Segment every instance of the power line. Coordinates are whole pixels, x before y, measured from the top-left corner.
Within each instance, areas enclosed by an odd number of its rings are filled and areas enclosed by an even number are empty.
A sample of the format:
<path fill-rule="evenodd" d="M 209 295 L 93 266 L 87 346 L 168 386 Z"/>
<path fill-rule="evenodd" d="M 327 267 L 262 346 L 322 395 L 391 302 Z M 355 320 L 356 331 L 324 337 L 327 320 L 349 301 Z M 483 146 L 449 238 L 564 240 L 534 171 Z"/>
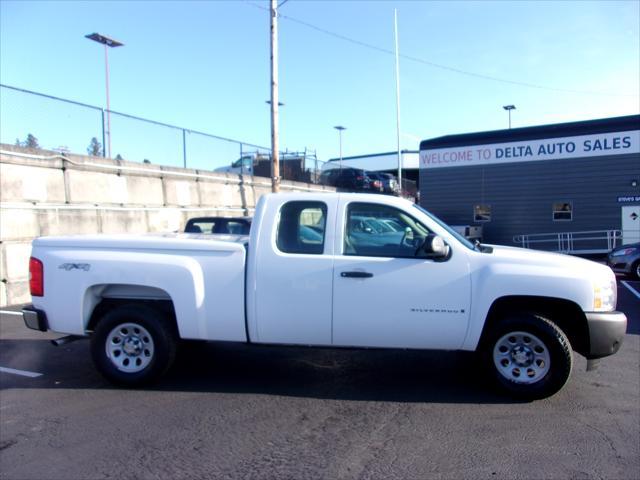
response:
<path fill-rule="evenodd" d="M 594 95 L 607 96 L 638 97 L 638 95 L 634 94 L 568 89 L 553 87 L 497 77 L 465 70 L 433 62 L 422 58 L 403 54 L 399 54 L 400 57 L 417 63 L 447 71 L 486 80 L 515 85 L 530 88 L 566 93 Z M 278 13 L 279 17 L 289 21 L 306 27 L 324 34 L 362 47 L 389 55 L 395 55 L 394 51 L 374 45 L 334 32 L 299 19 Z M 270 9 L 246 0 L 247 4 L 261 10 L 269 11 Z"/>

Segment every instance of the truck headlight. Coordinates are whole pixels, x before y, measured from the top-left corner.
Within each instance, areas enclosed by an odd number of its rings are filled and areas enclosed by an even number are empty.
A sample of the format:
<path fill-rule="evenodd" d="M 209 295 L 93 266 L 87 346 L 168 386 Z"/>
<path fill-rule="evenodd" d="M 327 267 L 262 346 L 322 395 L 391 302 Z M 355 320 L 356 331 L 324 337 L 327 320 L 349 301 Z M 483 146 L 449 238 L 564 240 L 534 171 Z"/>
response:
<path fill-rule="evenodd" d="M 615 310 L 617 301 L 617 286 L 615 280 L 610 280 L 610 281 L 594 284 L 594 311 L 601 312 Z"/>

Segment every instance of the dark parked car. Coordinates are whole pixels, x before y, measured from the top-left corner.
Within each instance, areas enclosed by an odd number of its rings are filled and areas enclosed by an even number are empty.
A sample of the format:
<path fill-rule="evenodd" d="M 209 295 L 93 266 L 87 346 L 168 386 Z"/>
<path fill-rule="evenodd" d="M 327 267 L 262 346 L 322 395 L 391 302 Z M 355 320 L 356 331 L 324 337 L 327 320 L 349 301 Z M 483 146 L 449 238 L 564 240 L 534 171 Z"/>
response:
<path fill-rule="evenodd" d="M 393 174 L 380 172 L 367 172 L 368 176 L 373 179 L 377 180 L 381 182 L 381 193 L 397 195 L 400 193 L 400 188 L 397 179 Z"/>
<path fill-rule="evenodd" d="M 348 167 L 340 169 L 336 168 L 322 172 L 320 179 L 321 184 L 352 191 L 364 191 L 368 192 L 372 191 L 374 181 L 370 178 L 365 170 Z"/>
<path fill-rule="evenodd" d="M 189 219 L 185 227 L 185 233 L 227 234 L 238 235 L 249 235 L 251 223 L 251 217 L 236 217 L 232 218 L 226 217 L 198 217 Z"/>
<path fill-rule="evenodd" d="M 640 281 L 640 242 L 632 244 L 624 245 L 616 248 L 609 253 L 607 259 L 607 263 L 614 272 L 628 275 Z"/>

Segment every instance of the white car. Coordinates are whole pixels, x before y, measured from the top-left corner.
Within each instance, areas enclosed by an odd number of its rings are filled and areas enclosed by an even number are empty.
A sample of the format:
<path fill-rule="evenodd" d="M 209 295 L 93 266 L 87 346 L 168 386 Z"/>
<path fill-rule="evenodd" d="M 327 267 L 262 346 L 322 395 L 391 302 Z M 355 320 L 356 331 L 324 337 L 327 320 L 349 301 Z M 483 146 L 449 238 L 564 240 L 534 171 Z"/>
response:
<path fill-rule="evenodd" d="M 626 330 L 626 316 L 616 311 L 616 285 L 614 273 L 606 266 L 573 257 L 498 246 L 474 245 L 419 206 L 397 197 L 372 194 L 302 193 L 264 195 L 258 202 L 248 242 L 209 239 L 205 236 L 106 236 L 41 238 L 34 241 L 30 265 L 33 305 L 22 311 L 28 327 L 90 338 L 93 360 L 102 374 L 115 383 L 133 385 L 155 379 L 171 366 L 179 339 L 332 347 L 452 350 L 478 351 L 493 380 L 513 395 L 536 399 L 556 393 L 568 380 L 573 364 L 573 350 L 591 360 L 618 352 Z M 357 229 L 363 217 L 402 227 L 392 234 L 374 229 Z"/>

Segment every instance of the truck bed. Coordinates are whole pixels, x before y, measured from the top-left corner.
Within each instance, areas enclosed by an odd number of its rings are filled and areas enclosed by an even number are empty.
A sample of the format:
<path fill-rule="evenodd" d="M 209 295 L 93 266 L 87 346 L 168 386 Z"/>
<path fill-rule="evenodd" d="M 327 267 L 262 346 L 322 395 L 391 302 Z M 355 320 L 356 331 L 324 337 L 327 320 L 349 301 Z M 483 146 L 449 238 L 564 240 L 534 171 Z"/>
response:
<path fill-rule="evenodd" d="M 211 340 L 246 341 L 245 316 L 245 290 L 246 236 L 224 236 L 237 238 L 215 239 L 210 235 L 163 234 L 159 235 L 120 235 L 44 237 L 33 241 L 33 255 L 44 262 L 45 297 L 34 297 L 33 303 L 36 308 L 46 308 L 51 330 L 78 335 L 85 335 L 87 317 L 102 299 L 144 298 L 150 300 L 172 302 L 181 338 Z"/>

